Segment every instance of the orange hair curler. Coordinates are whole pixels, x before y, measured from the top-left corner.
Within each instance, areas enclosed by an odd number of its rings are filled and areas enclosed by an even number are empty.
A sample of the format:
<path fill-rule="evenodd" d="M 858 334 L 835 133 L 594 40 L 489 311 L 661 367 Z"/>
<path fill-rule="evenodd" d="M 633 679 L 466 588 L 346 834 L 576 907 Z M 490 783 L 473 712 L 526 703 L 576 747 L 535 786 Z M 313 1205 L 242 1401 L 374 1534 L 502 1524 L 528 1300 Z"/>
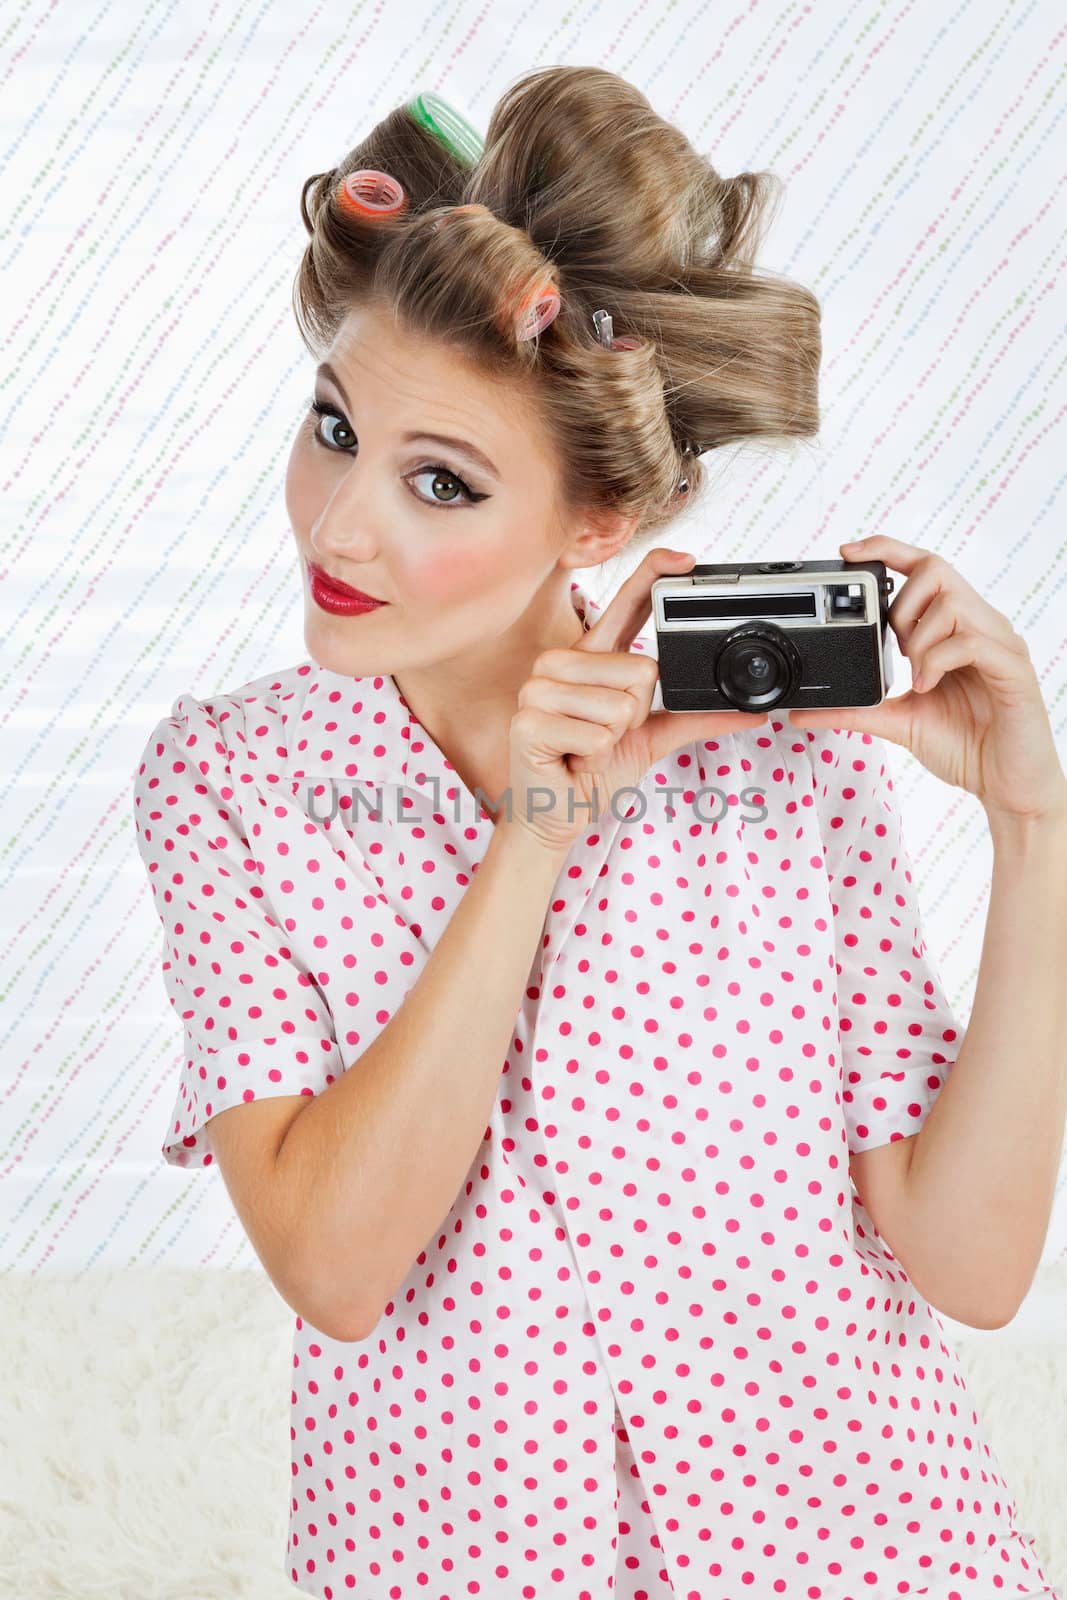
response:
<path fill-rule="evenodd" d="M 407 207 L 407 196 L 401 184 L 389 174 L 375 169 L 359 169 L 347 175 L 337 188 L 337 200 L 340 207 L 363 220 L 369 220 L 399 215 Z"/>

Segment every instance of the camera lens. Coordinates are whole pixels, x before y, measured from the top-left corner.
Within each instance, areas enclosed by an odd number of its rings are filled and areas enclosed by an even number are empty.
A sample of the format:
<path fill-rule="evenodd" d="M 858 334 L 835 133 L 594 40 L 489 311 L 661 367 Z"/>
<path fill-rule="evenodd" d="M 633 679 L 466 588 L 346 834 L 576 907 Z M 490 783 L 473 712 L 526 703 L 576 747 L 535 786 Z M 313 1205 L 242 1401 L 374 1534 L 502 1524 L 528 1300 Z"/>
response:
<path fill-rule="evenodd" d="M 750 624 L 731 633 L 723 643 L 716 662 L 716 681 L 721 694 L 736 709 L 746 711 L 764 710 L 786 698 L 799 680 L 800 664 L 795 648 L 780 630 L 766 624 Z"/>

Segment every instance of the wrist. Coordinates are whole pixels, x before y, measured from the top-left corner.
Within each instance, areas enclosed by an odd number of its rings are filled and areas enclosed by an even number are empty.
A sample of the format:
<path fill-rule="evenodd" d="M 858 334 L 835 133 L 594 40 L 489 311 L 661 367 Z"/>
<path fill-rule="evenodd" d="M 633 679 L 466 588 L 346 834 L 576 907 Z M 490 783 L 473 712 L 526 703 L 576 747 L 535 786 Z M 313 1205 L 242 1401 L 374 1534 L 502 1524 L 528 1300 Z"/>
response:
<path fill-rule="evenodd" d="M 1062 797 L 1041 812 L 1028 814 L 1004 813 L 986 808 L 988 826 L 995 847 L 1020 849 L 1034 852 L 1057 851 L 1061 854 L 1067 852 L 1067 784 Z"/>
<path fill-rule="evenodd" d="M 502 819 L 495 826 L 490 848 L 495 848 L 494 853 L 510 860 L 514 860 L 537 871 L 542 871 L 554 881 L 570 852 L 570 841 L 565 845 L 551 845 L 539 838 L 532 830 L 513 820 L 509 822 Z"/>

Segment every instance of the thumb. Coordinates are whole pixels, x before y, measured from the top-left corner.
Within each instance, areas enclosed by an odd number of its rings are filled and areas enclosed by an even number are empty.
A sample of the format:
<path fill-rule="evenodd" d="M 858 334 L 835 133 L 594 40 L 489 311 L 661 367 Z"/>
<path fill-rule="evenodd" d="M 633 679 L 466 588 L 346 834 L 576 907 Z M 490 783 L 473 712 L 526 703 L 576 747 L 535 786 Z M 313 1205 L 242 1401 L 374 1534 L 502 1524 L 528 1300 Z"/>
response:
<path fill-rule="evenodd" d="M 768 724 L 769 718 L 767 712 L 749 713 L 737 711 L 708 712 L 704 711 L 682 712 L 662 710 L 650 714 L 642 725 L 647 737 L 651 765 L 673 750 L 696 740 L 713 739 L 719 735 Z"/>
<path fill-rule="evenodd" d="M 916 694 L 909 689 L 906 693 L 885 699 L 877 706 L 846 708 L 820 708 L 789 710 L 787 715 L 790 726 L 815 730 L 826 728 L 864 732 L 910 749 L 910 726 L 915 707 Z"/>

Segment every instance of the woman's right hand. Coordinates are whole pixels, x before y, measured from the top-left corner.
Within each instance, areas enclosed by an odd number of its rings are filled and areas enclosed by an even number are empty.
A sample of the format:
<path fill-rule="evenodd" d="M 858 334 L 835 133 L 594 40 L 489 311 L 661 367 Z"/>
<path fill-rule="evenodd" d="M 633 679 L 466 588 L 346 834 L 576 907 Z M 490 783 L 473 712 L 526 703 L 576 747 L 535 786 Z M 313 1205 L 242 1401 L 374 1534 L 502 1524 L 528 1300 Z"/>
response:
<path fill-rule="evenodd" d="M 696 558 L 657 547 L 649 552 L 619 590 L 597 621 L 573 649 L 548 649 L 534 661 L 532 674 L 519 692 L 518 709 L 509 725 L 511 814 L 502 813 L 497 828 L 520 829 L 560 857 L 590 825 L 610 811 L 613 793 L 637 786 L 649 768 L 670 751 L 692 741 L 765 723 L 769 714 L 733 711 L 649 712 L 659 675 L 658 660 L 629 648 L 651 611 L 651 584 L 659 575 L 685 572 Z"/>

